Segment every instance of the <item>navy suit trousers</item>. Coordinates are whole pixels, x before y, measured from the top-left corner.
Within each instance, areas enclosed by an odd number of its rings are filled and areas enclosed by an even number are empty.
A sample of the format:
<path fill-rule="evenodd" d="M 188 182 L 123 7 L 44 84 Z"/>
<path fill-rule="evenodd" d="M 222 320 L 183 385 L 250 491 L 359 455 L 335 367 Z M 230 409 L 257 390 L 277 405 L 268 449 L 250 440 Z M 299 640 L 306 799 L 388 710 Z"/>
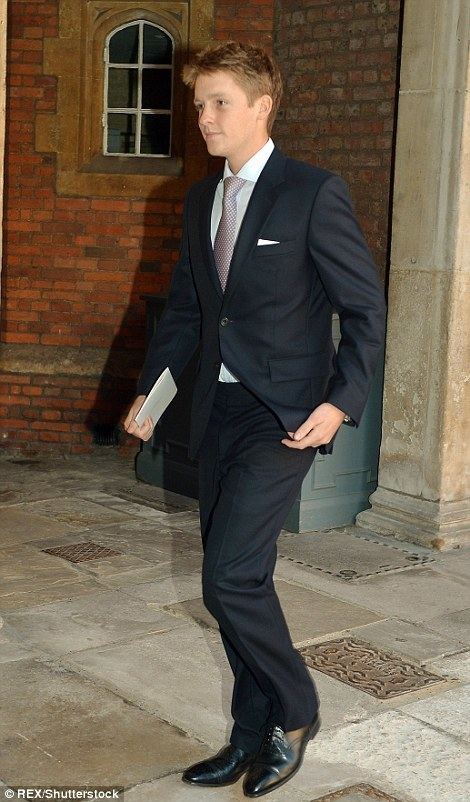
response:
<path fill-rule="evenodd" d="M 216 619 L 234 678 L 231 712 L 234 720 L 230 742 L 247 751 L 257 750 L 269 723 L 278 723 L 286 732 L 310 723 L 319 707 L 318 695 L 312 678 L 300 654 L 294 647 L 273 582 L 278 536 L 316 454 L 317 448 L 292 449 L 279 442 L 287 435 L 274 413 L 241 383 L 219 382 L 199 458 L 199 495 L 201 530 L 204 553 L 202 573 L 203 603 Z"/>

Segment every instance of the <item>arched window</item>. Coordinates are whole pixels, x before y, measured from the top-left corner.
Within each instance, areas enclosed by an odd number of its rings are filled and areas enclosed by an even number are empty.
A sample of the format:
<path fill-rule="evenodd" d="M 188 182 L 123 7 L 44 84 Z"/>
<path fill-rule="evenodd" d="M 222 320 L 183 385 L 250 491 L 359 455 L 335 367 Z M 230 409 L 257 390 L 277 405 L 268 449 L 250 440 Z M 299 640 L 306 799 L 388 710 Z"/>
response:
<path fill-rule="evenodd" d="M 105 70 L 103 128 L 103 155 L 116 155 L 158 157 L 171 157 L 172 115 L 174 60 L 174 42 L 170 33 L 162 27 L 144 20 L 137 20 L 113 30 L 106 38 L 104 54 Z"/>

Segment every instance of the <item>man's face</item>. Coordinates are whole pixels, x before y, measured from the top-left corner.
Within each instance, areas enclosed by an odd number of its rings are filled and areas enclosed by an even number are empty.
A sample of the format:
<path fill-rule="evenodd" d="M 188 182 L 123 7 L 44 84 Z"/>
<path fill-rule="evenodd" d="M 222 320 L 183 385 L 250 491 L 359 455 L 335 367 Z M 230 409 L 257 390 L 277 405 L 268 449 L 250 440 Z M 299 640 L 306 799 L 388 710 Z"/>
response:
<path fill-rule="evenodd" d="M 195 82 L 194 93 L 194 103 L 198 113 L 198 124 L 207 146 L 210 155 L 226 157 L 229 161 L 235 163 L 245 156 L 249 157 L 250 152 L 259 142 L 264 143 L 268 136 L 266 125 L 266 116 L 262 111 L 266 104 L 266 96 L 259 98 L 250 107 L 246 93 L 236 82 L 229 72 L 222 70 L 212 73 L 199 75 Z"/>

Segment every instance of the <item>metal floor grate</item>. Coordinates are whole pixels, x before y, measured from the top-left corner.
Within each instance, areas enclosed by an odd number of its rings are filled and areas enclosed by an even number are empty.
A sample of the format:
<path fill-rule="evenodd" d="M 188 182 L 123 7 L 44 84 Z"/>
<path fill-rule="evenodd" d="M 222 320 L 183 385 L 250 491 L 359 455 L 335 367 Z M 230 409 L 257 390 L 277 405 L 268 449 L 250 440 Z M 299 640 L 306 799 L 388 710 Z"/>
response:
<path fill-rule="evenodd" d="M 311 667 L 379 699 L 387 699 L 421 689 L 430 685 L 448 681 L 443 677 L 433 674 L 395 654 L 377 648 L 365 642 L 352 638 L 340 638 L 300 648 L 299 650 L 307 666 Z"/>
<path fill-rule="evenodd" d="M 72 544 L 46 549 L 42 549 L 43 552 L 56 556 L 74 563 L 103 558 L 118 556 L 122 554 L 121 552 L 101 546 L 92 542 L 81 542 L 83 543 Z"/>

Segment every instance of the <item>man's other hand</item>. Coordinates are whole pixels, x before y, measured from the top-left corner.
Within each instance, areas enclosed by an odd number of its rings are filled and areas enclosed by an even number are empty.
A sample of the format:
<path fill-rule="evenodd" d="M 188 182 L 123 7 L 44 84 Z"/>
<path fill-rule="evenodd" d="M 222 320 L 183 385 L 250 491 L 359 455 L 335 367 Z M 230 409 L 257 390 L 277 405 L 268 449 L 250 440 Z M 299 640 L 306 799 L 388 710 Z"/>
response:
<path fill-rule="evenodd" d="M 153 432 L 154 426 L 151 416 L 147 417 L 141 427 L 136 423 L 135 418 L 147 396 L 145 395 L 138 395 L 129 410 L 124 422 L 124 429 L 130 434 L 145 441 L 149 440 Z"/>
<path fill-rule="evenodd" d="M 323 444 L 329 443 L 343 421 L 346 413 L 342 411 L 332 404 L 325 402 L 317 407 L 295 432 L 287 432 L 292 439 L 282 439 L 281 442 L 291 448 L 303 449 L 307 447 L 317 447 Z"/>

